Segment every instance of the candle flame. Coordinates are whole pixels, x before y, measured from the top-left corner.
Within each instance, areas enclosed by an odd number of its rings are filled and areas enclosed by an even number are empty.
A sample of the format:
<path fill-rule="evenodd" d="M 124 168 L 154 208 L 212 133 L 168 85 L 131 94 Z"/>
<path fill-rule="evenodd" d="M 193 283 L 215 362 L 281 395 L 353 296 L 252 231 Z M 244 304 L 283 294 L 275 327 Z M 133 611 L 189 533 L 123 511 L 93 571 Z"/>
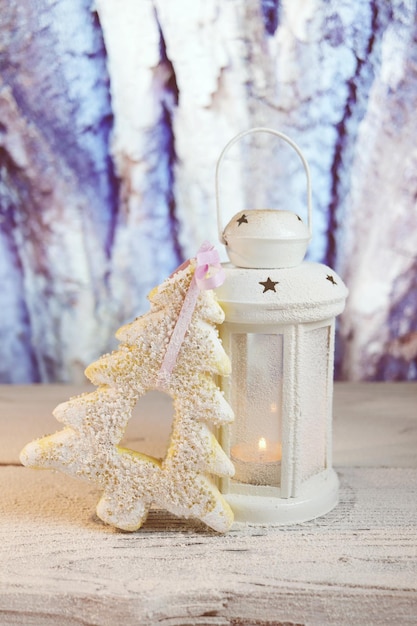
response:
<path fill-rule="evenodd" d="M 263 451 L 266 450 L 267 446 L 267 443 L 265 438 L 263 437 L 261 437 L 258 442 L 258 447 L 259 451 Z"/>

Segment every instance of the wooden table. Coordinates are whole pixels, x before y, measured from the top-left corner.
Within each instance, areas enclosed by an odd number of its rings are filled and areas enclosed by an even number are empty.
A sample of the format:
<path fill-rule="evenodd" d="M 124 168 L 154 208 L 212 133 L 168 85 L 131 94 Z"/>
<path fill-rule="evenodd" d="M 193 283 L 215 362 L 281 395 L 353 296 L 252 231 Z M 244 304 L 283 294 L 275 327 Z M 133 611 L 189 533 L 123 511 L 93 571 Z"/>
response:
<path fill-rule="evenodd" d="M 82 391 L 80 387 L 56 386 L 0 386 L 0 625 L 88 625 L 131 626 L 161 624 L 165 626 L 194 625 L 362 625 L 417 624 L 417 385 L 410 383 L 347 384 L 336 384 L 334 418 L 334 459 L 341 482 L 340 505 L 322 519 L 288 527 L 246 526 L 220 536 L 200 525 L 177 519 L 166 513 L 154 510 L 143 529 L 133 534 L 117 531 L 103 524 L 94 514 L 99 493 L 89 485 L 50 471 L 35 471 L 19 466 L 18 451 L 31 439 L 62 428 L 50 414 L 55 405 Z M 139 439 L 143 449 L 152 448 L 156 422 L 166 429 L 170 405 L 163 395 L 142 398 L 148 417 L 143 426 L 134 418 L 127 438 L 132 444 Z"/>

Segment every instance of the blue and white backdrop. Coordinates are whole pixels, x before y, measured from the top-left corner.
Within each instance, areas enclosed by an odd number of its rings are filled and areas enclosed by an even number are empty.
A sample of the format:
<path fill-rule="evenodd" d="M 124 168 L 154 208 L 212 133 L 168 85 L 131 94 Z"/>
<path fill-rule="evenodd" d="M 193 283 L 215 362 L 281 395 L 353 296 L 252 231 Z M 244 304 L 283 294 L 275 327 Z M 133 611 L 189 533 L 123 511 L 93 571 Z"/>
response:
<path fill-rule="evenodd" d="M 85 366 L 115 345 L 113 335 L 118 326 L 148 310 L 146 294 L 206 239 L 217 242 L 214 179 L 215 164 L 222 148 L 238 132 L 256 126 L 269 126 L 287 133 L 299 144 L 310 164 L 313 184 L 314 234 L 308 258 L 332 265 L 348 285 L 351 294 L 338 328 L 336 375 L 340 379 L 365 380 L 417 379 L 417 33 L 416 2 L 409 0 L 58 0 L 0 0 L 0 382 L 82 381 Z M 302 168 L 288 146 L 269 140 L 242 144 L 225 166 L 221 192 L 229 217 L 242 208 L 285 207 L 305 215 L 305 183 Z"/>

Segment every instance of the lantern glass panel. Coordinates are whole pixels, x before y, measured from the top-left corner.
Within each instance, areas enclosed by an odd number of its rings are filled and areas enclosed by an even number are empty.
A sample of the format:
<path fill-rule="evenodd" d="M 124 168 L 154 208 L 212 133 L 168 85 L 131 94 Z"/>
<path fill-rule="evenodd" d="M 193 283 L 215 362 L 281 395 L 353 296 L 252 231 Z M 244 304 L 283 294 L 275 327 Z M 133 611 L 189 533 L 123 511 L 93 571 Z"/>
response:
<path fill-rule="evenodd" d="M 231 395 L 232 408 L 238 417 L 231 428 L 231 458 L 235 465 L 235 481 L 248 484 L 280 486 L 282 411 L 283 358 L 283 334 L 233 333 L 231 337 L 232 382 Z"/>
<path fill-rule="evenodd" d="M 301 481 L 325 469 L 326 465 L 326 453 L 328 438 L 328 429 L 330 410 L 329 379 L 334 374 L 329 369 L 329 355 L 331 340 L 331 326 L 326 326 L 312 329 L 305 329 L 301 346 L 299 379 L 300 387 L 303 391 L 300 395 L 300 404 L 302 419 L 300 424 L 299 445 L 303 452 L 300 456 L 300 468 L 299 477 Z"/>

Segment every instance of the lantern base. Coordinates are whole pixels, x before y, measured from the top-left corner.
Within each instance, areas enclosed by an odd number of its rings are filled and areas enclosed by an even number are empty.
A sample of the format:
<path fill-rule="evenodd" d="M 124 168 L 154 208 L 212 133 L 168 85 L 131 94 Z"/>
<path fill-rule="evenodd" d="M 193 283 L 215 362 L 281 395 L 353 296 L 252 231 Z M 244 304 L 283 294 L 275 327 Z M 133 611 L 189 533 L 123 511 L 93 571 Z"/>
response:
<path fill-rule="evenodd" d="M 339 481 L 336 473 L 332 468 L 313 477 L 304 483 L 296 497 L 286 498 L 229 493 L 224 495 L 232 509 L 237 523 L 242 522 L 257 524 L 280 525 L 289 525 L 304 522 L 324 515 L 334 508 L 338 502 Z"/>

